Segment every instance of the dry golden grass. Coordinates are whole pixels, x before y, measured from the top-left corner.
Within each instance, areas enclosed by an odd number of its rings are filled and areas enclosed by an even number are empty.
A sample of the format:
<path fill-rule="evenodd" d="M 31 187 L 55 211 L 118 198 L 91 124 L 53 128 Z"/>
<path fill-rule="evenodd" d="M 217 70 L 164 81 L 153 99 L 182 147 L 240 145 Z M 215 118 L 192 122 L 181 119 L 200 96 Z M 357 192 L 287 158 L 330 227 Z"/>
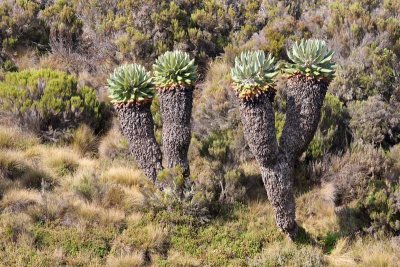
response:
<path fill-rule="evenodd" d="M 296 214 L 298 222 L 302 225 L 307 232 L 313 235 L 318 236 L 323 236 L 331 232 L 335 232 L 339 230 L 339 226 L 338 219 L 335 212 L 334 204 L 327 193 L 328 189 L 327 188 L 321 189 L 317 188 L 300 196 L 296 201 L 297 207 Z"/>
<path fill-rule="evenodd" d="M 94 203 L 90 203 L 77 199 L 75 199 L 71 204 L 74 208 L 74 212 L 78 217 L 84 221 L 92 223 L 95 222 L 99 223 L 103 225 L 110 225 L 108 224 L 116 225 L 121 224 L 125 218 L 125 213 L 121 210 L 110 208 L 106 209 Z"/>
<path fill-rule="evenodd" d="M 67 148 L 57 148 L 53 147 L 49 148 L 42 147 L 39 153 L 44 166 L 56 177 L 61 177 L 73 174 L 78 169 L 80 162 L 80 156 L 75 152 L 71 149 Z"/>
<path fill-rule="evenodd" d="M 113 126 L 107 134 L 100 140 L 99 148 L 99 153 L 100 157 L 104 158 L 113 159 L 115 158 L 127 156 L 129 153 L 129 145 L 127 141 L 122 135 L 119 129 L 118 122 L 114 120 L 113 125 Z"/>
<path fill-rule="evenodd" d="M 13 189 L 12 189 L 9 189 L 3 197 L 0 203 L 0 207 L 4 209 L 9 209 L 13 210 L 28 206 L 34 204 L 38 204 L 42 202 L 42 198 L 40 192 L 36 190 Z"/>
<path fill-rule="evenodd" d="M 287 267 L 310 266 L 327 266 L 321 249 L 308 245 L 298 246 L 292 242 L 286 239 L 282 241 L 276 241 L 270 244 L 266 244 L 261 253 L 251 262 L 250 266 L 283 266 Z"/>
<path fill-rule="evenodd" d="M 74 150 L 78 153 L 83 156 L 86 155 L 93 155 L 97 153 L 98 147 L 98 139 L 91 128 L 84 124 L 78 127 L 75 131 L 73 135 L 72 146 Z"/>
<path fill-rule="evenodd" d="M 146 237 L 145 242 L 142 243 L 142 247 L 146 248 L 155 249 L 161 249 L 164 245 L 168 234 L 167 230 L 159 225 L 150 223 L 143 228 L 143 230 L 146 234 L 147 238 Z"/>
<path fill-rule="evenodd" d="M 11 127 L 8 127 L 0 126 L 0 149 L 25 149 L 34 145 L 38 144 L 39 140 L 35 137 L 29 134 L 23 132 L 19 129 Z"/>
<path fill-rule="evenodd" d="M 0 213 L 0 241 L 9 240 L 12 242 L 18 241 L 18 243 L 27 243 L 31 245 L 31 239 L 27 233 L 29 233 L 29 229 L 32 225 L 32 219 L 27 214 L 21 213 L 13 214 L 15 213 Z M 1 267 L 1 261 L 0 264 Z"/>
<path fill-rule="evenodd" d="M 47 54 L 41 57 L 40 58 L 39 63 L 37 67 L 40 68 L 47 68 L 57 70 L 65 71 L 67 72 L 76 68 L 76 62 L 74 62 L 67 57 L 62 57 L 64 56 L 57 55 L 57 53 L 47 53 Z"/>
<path fill-rule="evenodd" d="M 260 175 L 260 169 L 256 161 L 252 161 L 241 164 L 240 166 L 243 170 L 245 176 L 253 176 Z"/>
<path fill-rule="evenodd" d="M 169 231 L 165 228 L 155 223 L 151 222 L 147 222 L 147 224 L 140 223 L 139 225 L 136 221 L 134 224 L 129 223 L 127 224 L 127 228 L 115 239 L 113 241 L 110 255 L 129 255 L 133 252 L 140 251 L 146 251 L 152 260 L 152 261 L 157 262 L 157 255 L 161 256 L 160 252 L 165 252 L 168 239 L 168 235 Z"/>
<path fill-rule="evenodd" d="M 130 210 L 132 210 L 136 211 L 145 209 L 148 205 L 148 199 L 144 193 L 137 187 L 129 187 L 131 188 L 124 187 L 123 189 L 125 193 L 124 205 L 125 209 Z"/>
<path fill-rule="evenodd" d="M 112 267 L 137 267 L 144 266 L 144 257 L 143 253 L 139 252 L 133 252 L 128 255 L 120 256 L 109 256 L 107 259 L 107 266 Z"/>
<path fill-rule="evenodd" d="M 13 180 L 18 178 L 30 170 L 30 162 L 25 158 L 23 153 L 18 151 L 4 150 L 0 150 L 0 177 L 4 179 L 9 179 Z"/>
<path fill-rule="evenodd" d="M 102 196 L 101 202 L 103 207 L 107 208 L 111 208 L 115 207 L 124 208 L 124 203 L 126 198 L 126 194 L 124 190 L 121 186 L 117 185 L 113 185 L 109 186 L 105 186 L 107 187 L 102 191 L 104 192 Z"/>
<path fill-rule="evenodd" d="M 347 237 L 339 240 L 335 248 L 327 258 L 328 261 L 331 266 L 340 267 L 354 266 L 377 267 L 395 267 L 399 266 L 400 260 L 400 249 L 399 242 L 397 242 L 386 240 L 378 240 L 370 238 L 358 239 L 354 241 L 350 241 Z"/>
<path fill-rule="evenodd" d="M 42 180 L 48 181 L 50 179 L 47 173 L 38 166 L 33 162 L 26 158 L 25 154 L 20 151 L 4 150 L 0 150 L 0 180 L 2 180 L 1 184 L 3 188 L 12 181 L 13 187 L 23 187 L 36 188 L 40 187 Z"/>
<path fill-rule="evenodd" d="M 80 86 L 84 86 L 85 85 L 89 86 L 93 88 L 101 89 L 104 85 L 105 81 L 109 78 L 109 73 L 104 71 L 95 73 L 91 73 L 85 70 L 82 71 L 78 73 L 78 81 Z M 98 90 L 98 97 L 101 102 L 106 102 L 106 100 L 103 94 L 102 95 L 102 90 Z M 108 93 L 106 89 L 105 94 L 108 98 Z"/>
<path fill-rule="evenodd" d="M 134 212 L 132 213 L 128 216 L 127 216 L 126 220 L 128 224 L 135 225 L 139 223 L 143 218 L 143 214 L 139 212 Z"/>
<path fill-rule="evenodd" d="M 108 171 L 103 174 L 102 177 L 105 182 L 114 183 L 126 186 L 140 186 L 140 187 L 149 185 L 149 181 L 148 180 L 140 170 L 126 167 L 111 167 Z"/>
<path fill-rule="evenodd" d="M 249 211 L 247 215 L 246 213 L 246 216 L 250 216 L 255 218 L 259 218 L 256 220 L 261 220 L 271 222 L 269 223 L 274 223 L 274 218 L 270 215 L 273 214 L 273 209 L 269 202 L 261 201 L 253 201 L 248 204 L 249 206 Z"/>
<path fill-rule="evenodd" d="M 223 90 L 226 88 L 231 88 L 230 71 L 231 67 L 227 63 L 222 60 L 213 60 L 215 61 L 211 61 L 208 67 L 208 71 L 204 82 L 204 88 L 206 88 L 211 91 L 208 93 L 215 92 L 216 89 Z M 222 96 L 221 93 L 220 96 Z"/>
<path fill-rule="evenodd" d="M 32 49 L 28 49 L 24 47 L 23 49 L 18 49 L 18 51 L 17 55 L 13 57 L 13 61 L 20 71 L 21 70 L 22 70 L 36 67 L 39 61 L 39 59 L 36 51 Z"/>

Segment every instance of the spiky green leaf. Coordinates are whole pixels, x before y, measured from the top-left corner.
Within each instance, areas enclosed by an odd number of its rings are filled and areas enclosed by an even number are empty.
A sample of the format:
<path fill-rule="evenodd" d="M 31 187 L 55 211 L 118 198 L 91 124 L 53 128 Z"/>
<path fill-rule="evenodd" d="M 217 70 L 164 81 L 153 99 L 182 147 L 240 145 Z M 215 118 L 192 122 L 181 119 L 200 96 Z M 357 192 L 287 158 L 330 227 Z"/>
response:
<path fill-rule="evenodd" d="M 108 89 L 110 97 L 114 103 L 120 103 L 131 101 L 144 101 L 152 99 L 154 96 L 154 92 L 151 75 L 147 72 L 143 66 L 136 64 L 130 64 L 128 65 L 123 65 L 116 68 L 108 80 Z"/>
<path fill-rule="evenodd" d="M 289 74 L 294 74 L 298 73 L 313 77 L 320 78 L 333 79 L 335 72 L 335 64 L 332 60 L 334 53 L 327 48 L 326 43 L 322 40 L 313 39 L 307 40 L 302 39 L 300 42 L 293 43 L 292 49 L 287 52 L 288 58 L 294 63 L 287 63 L 285 66 L 284 71 Z"/>
<path fill-rule="evenodd" d="M 188 53 L 176 50 L 178 51 L 167 52 L 160 56 L 153 65 L 154 83 L 157 87 L 165 88 L 166 87 L 172 87 L 178 85 L 193 85 L 197 78 L 197 67 L 195 63 L 194 59 L 190 59 L 190 57 Z"/>
<path fill-rule="evenodd" d="M 266 91 L 273 86 L 274 82 L 273 80 L 278 73 L 278 68 L 275 63 L 275 60 L 270 53 L 267 57 L 263 51 L 247 51 L 242 53 L 235 58 L 235 66 L 231 70 L 231 76 L 233 81 L 234 89 L 238 92 L 239 96 L 243 96 L 250 97 L 253 95 L 258 95 L 260 91 Z"/>

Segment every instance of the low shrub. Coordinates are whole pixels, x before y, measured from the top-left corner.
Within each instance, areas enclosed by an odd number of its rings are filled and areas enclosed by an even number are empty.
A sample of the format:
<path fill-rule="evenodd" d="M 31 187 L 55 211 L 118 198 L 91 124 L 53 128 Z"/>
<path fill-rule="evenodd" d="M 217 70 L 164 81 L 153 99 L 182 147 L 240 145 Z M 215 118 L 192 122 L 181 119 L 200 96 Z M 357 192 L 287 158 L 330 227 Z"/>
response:
<path fill-rule="evenodd" d="M 347 111 L 342 102 L 336 97 L 329 93 L 326 96 L 322 109 L 321 114 L 321 120 L 318 127 L 317 131 L 306 152 L 306 157 L 315 159 L 320 158 L 328 152 L 339 151 L 345 148 L 347 144 L 347 132 L 346 134 L 348 116 Z"/>
<path fill-rule="evenodd" d="M 362 211 L 367 215 L 370 220 L 370 224 L 366 231 L 377 236 L 383 237 L 388 234 L 398 235 L 400 232 L 400 184 L 388 184 L 381 181 L 378 181 L 369 186 L 369 191 L 360 204 Z"/>
<path fill-rule="evenodd" d="M 20 72 L 8 73 L 5 74 L 4 81 L 0 82 L 0 94 L 1 112 L 14 117 L 20 125 L 38 132 L 59 129 L 61 130 L 76 127 L 81 123 L 85 123 L 95 129 L 99 128 L 102 117 L 102 112 L 105 106 L 97 101 L 96 91 L 89 87 L 85 87 L 78 88 L 76 78 L 63 72 L 46 69 L 40 69 L 38 70 L 25 70 Z"/>
<path fill-rule="evenodd" d="M 355 144 L 346 153 L 341 156 L 336 156 L 332 157 L 321 179 L 323 183 L 332 183 L 335 189 L 335 204 L 340 205 L 347 204 L 354 200 L 358 200 L 367 194 L 368 190 L 367 187 L 373 182 L 377 180 L 389 180 L 393 177 L 391 173 L 392 161 L 385 156 L 383 149 L 376 149 L 371 145 L 365 145 Z"/>
<path fill-rule="evenodd" d="M 0 46 L 8 48 L 12 48 L 18 45 L 35 43 L 38 48 L 44 48 L 48 42 L 48 29 L 44 26 L 42 21 L 37 17 L 43 5 L 36 1 L 5 0 L 0 2 Z"/>
<path fill-rule="evenodd" d="M 400 177 L 400 144 L 397 144 L 391 148 L 388 154 L 388 156 L 393 162 L 392 171 L 395 177 Z"/>
<path fill-rule="evenodd" d="M 322 266 L 326 266 L 326 262 L 323 254 L 321 250 L 315 247 L 310 246 L 306 246 L 298 247 L 293 244 L 282 244 L 269 247 L 261 252 L 263 253 L 252 259 L 250 266 L 266 266 L 264 267 L 273 266 L 302 266 L 313 267 Z"/>
<path fill-rule="evenodd" d="M 400 111 L 396 108 L 387 103 L 377 96 L 373 96 L 364 101 L 358 101 L 351 103 L 349 109 L 351 117 L 350 124 L 350 128 L 356 140 L 360 140 L 366 143 L 370 143 L 376 145 L 388 146 L 397 143 L 400 139 Z"/>
<path fill-rule="evenodd" d="M 64 259 L 63 264 L 67 265 L 80 266 L 97 265 L 102 265 L 98 261 L 106 256 L 110 249 L 112 240 L 116 234 L 116 230 L 111 227 L 96 227 L 88 228 L 84 231 L 80 231 L 79 229 L 59 226 L 46 227 L 41 225 L 37 225 L 31 230 L 34 237 L 36 246 L 39 248 L 47 248 L 50 250 L 54 251 L 61 248 L 64 253 Z"/>

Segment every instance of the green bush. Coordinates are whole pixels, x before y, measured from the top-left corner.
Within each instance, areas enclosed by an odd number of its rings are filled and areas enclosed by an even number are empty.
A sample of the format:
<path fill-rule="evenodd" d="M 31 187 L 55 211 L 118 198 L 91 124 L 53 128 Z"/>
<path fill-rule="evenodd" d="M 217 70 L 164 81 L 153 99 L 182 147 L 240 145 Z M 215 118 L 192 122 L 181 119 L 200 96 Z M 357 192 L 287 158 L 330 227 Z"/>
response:
<path fill-rule="evenodd" d="M 60 129 L 66 129 L 75 127 L 80 123 L 86 123 L 94 128 L 98 128 L 102 117 L 102 111 L 104 107 L 97 99 L 96 92 L 94 89 L 85 86 L 78 89 L 76 78 L 63 72 L 46 69 L 41 69 L 37 70 L 27 70 L 19 72 L 5 74 L 4 81 L 0 82 L 0 112 L 12 116 L 17 120 L 19 124 L 33 130 L 42 131 Z"/>
<path fill-rule="evenodd" d="M 328 93 L 325 99 L 321 114 L 321 119 L 319 126 L 315 135 L 313 139 L 310 144 L 306 153 L 306 157 L 315 159 L 320 158 L 326 153 L 330 151 L 334 150 L 338 151 L 344 148 L 347 144 L 346 139 L 347 117 L 348 117 L 346 109 L 340 100 L 332 94 Z"/>
<path fill-rule="evenodd" d="M 75 5 L 72 1 L 61 0 L 57 0 L 52 3 L 54 4 L 49 5 L 40 13 L 40 17 L 44 24 L 49 27 L 50 35 L 51 37 L 56 38 L 65 42 L 69 42 L 71 45 L 76 46 L 78 45 L 78 40 L 82 32 L 83 23 L 78 16 L 76 3 Z"/>
<path fill-rule="evenodd" d="M 361 208 L 368 216 L 370 220 L 370 225 L 367 231 L 373 233 L 378 236 L 383 236 L 386 234 L 391 234 L 398 235 L 400 232 L 400 185 L 396 184 L 387 184 L 381 181 L 377 181 L 371 185 L 368 195 L 361 201 Z"/>
<path fill-rule="evenodd" d="M 44 27 L 43 23 L 38 17 L 39 12 L 41 11 L 42 5 L 35 1 L 7 0 L 0 2 L 0 47 L 11 48 L 21 44 L 32 43 L 36 44 L 38 48 L 44 49 L 48 43 L 48 31 L 46 27 Z"/>

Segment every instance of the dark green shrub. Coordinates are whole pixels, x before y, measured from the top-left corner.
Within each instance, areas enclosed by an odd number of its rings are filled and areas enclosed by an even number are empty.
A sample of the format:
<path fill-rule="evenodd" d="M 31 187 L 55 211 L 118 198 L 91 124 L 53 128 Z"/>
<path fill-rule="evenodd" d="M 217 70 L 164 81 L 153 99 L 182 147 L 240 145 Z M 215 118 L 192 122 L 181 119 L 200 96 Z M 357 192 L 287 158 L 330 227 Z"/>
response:
<path fill-rule="evenodd" d="M 387 184 L 381 181 L 377 181 L 370 186 L 370 189 L 367 195 L 362 201 L 360 205 L 362 210 L 367 214 L 370 220 L 370 225 L 367 231 L 375 234 L 378 236 L 384 236 L 384 234 L 391 234 L 398 235 L 400 232 L 400 186 L 397 184 Z"/>
<path fill-rule="evenodd" d="M 20 125 L 27 127 L 32 130 L 41 131 L 66 129 L 75 127 L 82 122 L 87 124 L 97 129 L 102 118 L 103 105 L 98 102 L 95 89 L 85 86 L 78 89 L 76 78 L 63 72 L 46 69 L 40 69 L 38 70 L 27 70 L 19 72 L 5 74 L 4 81 L 0 82 L 0 112 L 14 117 Z"/>
<path fill-rule="evenodd" d="M 0 58 L 0 69 L 4 70 L 6 72 L 10 72 L 17 71 L 18 69 L 16 65 L 12 61 L 8 59 L 3 62 L 2 63 Z"/>
<path fill-rule="evenodd" d="M 203 171 L 198 175 L 200 176 L 197 182 L 201 183 L 204 178 L 214 183 L 214 187 L 209 187 L 209 194 L 218 197 L 219 201 L 224 202 L 231 203 L 242 200 L 245 194 L 245 185 L 246 180 L 244 176 L 242 168 L 239 165 L 241 161 L 237 158 L 238 150 L 237 146 L 240 138 L 237 132 L 229 130 L 224 131 L 215 131 L 210 133 L 207 137 L 202 140 L 197 148 L 199 154 L 196 156 L 201 158 L 193 159 L 194 163 L 199 163 L 198 169 Z"/>

